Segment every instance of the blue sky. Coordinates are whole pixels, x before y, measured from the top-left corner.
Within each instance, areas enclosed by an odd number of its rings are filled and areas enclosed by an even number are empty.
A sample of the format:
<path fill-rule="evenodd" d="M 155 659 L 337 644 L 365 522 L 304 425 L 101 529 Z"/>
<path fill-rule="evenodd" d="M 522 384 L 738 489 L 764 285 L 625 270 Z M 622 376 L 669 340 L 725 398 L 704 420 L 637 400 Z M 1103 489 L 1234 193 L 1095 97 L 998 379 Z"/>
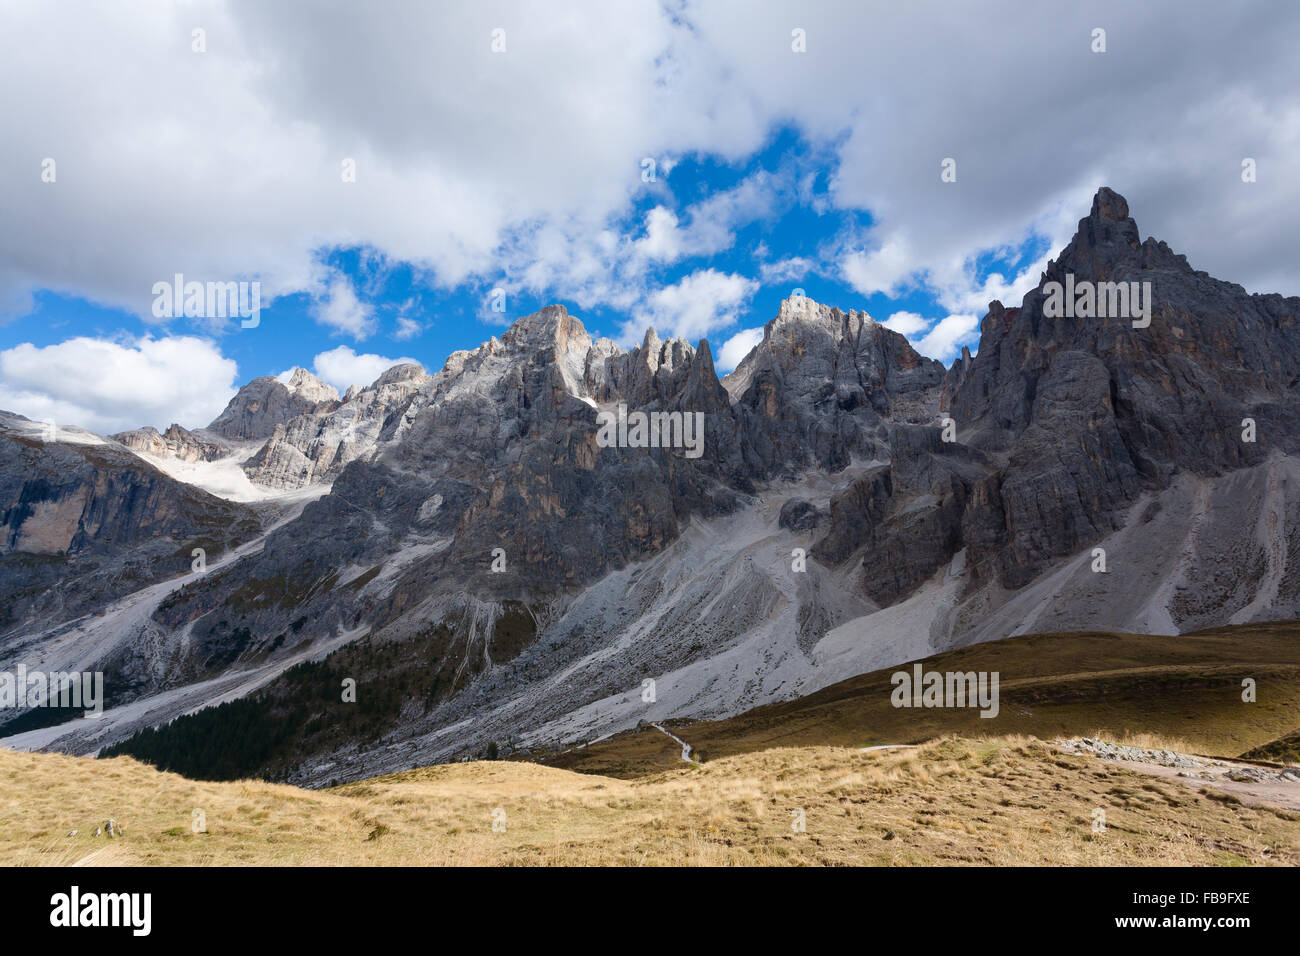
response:
<path fill-rule="evenodd" d="M 1250 0 L 1216 9 L 1210 29 L 1173 0 L 1106 0 L 1063 8 L 1027 0 L 901 4 L 657 0 L 439 3 L 391 0 L 382 16 L 351 0 L 193 0 L 185 5 L 135 4 L 128 15 L 91 0 L 12 0 L 0 8 L 0 85 L 15 91 L 0 120 L 0 409 L 109 432 L 145 424 L 206 425 L 245 381 L 303 365 L 340 387 L 371 382 L 391 360 L 414 359 L 431 371 L 545 304 L 560 302 L 597 332 L 630 346 L 652 324 L 662 337 L 708 338 L 722 371 L 740 359 L 793 288 L 840 309 L 861 309 L 907 336 L 920 352 L 947 362 L 970 344 L 990 299 L 1015 304 L 1073 232 L 1101 184 L 1124 194 L 1142 233 L 1165 239 L 1196 266 L 1260 292 L 1300 293 L 1300 178 L 1293 174 L 1300 136 L 1293 43 L 1300 7 Z M 179 272 L 192 282 L 259 281 L 265 303 L 256 329 L 231 321 L 154 318 L 152 287 Z M 505 290 L 505 313 L 489 309 L 492 290 Z M 955 160 L 955 181 L 940 179 L 944 160 Z M 1247 158 L 1259 172 L 1248 184 L 1240 174 Z"/>
<path fill-rule="evenodd" d="M 949 314 L 932 289 L 906 281 L 894 292 L 865 294 L 845 279 L 837 263 L 847 250 L 863 246 L 873 223 L 869 211 L 836 208 L 828 190 L 838 172 L 833 152 L 816 148 L 792 129 L 775 129 L 762 148 L 738 163 L 703 154 L 655 159 L 653 181 L 639 164 L 632 172 L 645 186 L 608 228 L 636 243 L 651 238 L 650 217 L 671 213 L 682 233 L 707 232 L 706 237 L 681 241 L 687 250 L 655 258 L 645 271 L 648 288 L 674 287 L 700 272 L 739 278 L 742 291 L 721 303 L 694 328 L 674 329 L 671 317 L 640 302 L 621 307 L 590 297 L 531 287 L 522 274 L 508 269 L 444 286 L 431 271 L 368 246 L 317 249 L 317 261 L 332 277 L 320 297 L 306 292 L 284 294 L 263 307 L 258 327 L 244 330 L 238 322 L 183 317 L 164 322 L 68 294 L 37 290 L 31 310 L 0 327 L 0 351 L 26 342 L 42 349 L 80 336 L 129 343 L 142 337 L 195 336 L 213 340 L 223 355 L 237 364 L 237 383 L 303 366 L 324 373 L 341 389 L 356 383 L 341 376 L 367 363 L 342 361 L 348 349 L 359 356 L 413 359 L 435 372 L 453 350 L 474 348 L 518 318 L 557 300 L 583 319 L 589 330 L 630 345 L 638 343 L 646 326 L 658 325 L 665 334 L 682 330 L 695 345 L 702 331 L 716 354 L 739 332 L 761 328 L 796 287 L 815 300 L 847 309 L 865 309 L 881 322 L 901 312 L 922 318 L 928 326 Z M 1046 238 L 1032 235 L 1025 242 L 989 252 L 972 263 L 977 283 L 996 273 L 1013 274 L 1045 251 Z M 700 208 L 751 184 L 754 193 L 712 221 L 702 222 Z M 947 361 L 963 343 L 975 347 L 978 332 L 970 329 L 928 352 Z M 504 314 L 490 309 L 493 288 L 506 290 Z M 742 353 L 737 346 L 729 357 L 733 363 Z M 316 361 L 325 352 L 337 361 Z"/>

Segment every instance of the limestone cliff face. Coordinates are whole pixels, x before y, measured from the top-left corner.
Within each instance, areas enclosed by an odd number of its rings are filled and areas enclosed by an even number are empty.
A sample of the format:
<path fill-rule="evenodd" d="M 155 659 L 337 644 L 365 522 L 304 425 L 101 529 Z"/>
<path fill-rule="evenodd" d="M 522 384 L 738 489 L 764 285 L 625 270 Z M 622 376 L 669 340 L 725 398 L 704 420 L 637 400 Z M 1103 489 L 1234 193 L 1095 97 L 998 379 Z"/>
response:
<path fill-rule="evenodd" d="M 210 439 L 173 423 L 161 434 L 150 425 L 110 436 L 115 440 L 136 452 L 160 458 L 173 457 L 185 462 L 214 461 L 230 454 L 230 446 L 214 437 Z"/>
<path fill-rule="evenodd" d="M 242 441 L 269 438 L 277 425 L 281 425 L 300 414 L 323 411 L 338 402 L 337 390 L 298 367 L 287 384 L 271 376 L 256 379 L 242 387 L 223 412 L 207 428 L 212 432 L 229 440 Z"/>
<path fill-rule="evenodd" d="M 285 422 L 277 422 L 267 441 L 243 466 L 251 481 L 270 488 L 291 489 L 333 480 L 350 461 L 370 456 L 415 394 L 429 379 L 420 366 L 406 364 L 390 369 L 368 388 L 350 390 L 342 403 L 328 397 Z"/>
<path fill-rule="evenodd" d="M 490 592 L 520 593 L 583 583 L 636 557 L 654 553 L 676 537 L 681 523 L 691 513 L 712 514 L 735 507 L 736 492 L 720 479 L 729 468 L 743 469 L 740 458 L 728 463 L 727 452 L 735 452 L 735 427 L 706 345 L 698 351 L 682 340 L 662 342 L 650 332 L 644 345 L 625 354 L 606 339 L 593 342 L 578 319 L 558 305 L 517 321 L 503 336 L 469 353 L 457 353 L 413 401 L 375 465 L 476 489 L 460 518 L 447 558 L 449 571 Z M 632 409 L 705 414 L 705 455 L 692 461 L 681 448 L 601 448 L 597 442 L 599 412 L 615 410 L 619 402 Z M 489 571 L 493 548 L 503 549 L 513 570 L 505 576 Z"/>
<path fill-rule="evenodd" d="M 970 558 L 1011 588 L 1024 584 L 1056 558 L 1116 527 L 1119 512 L 1142 488 L 1163 487 L 1182 471 L 1205 476 L 1262 463 L 1269 454 L 1294 453 L 1300 443 L 1300 356 L 1300 298 L 1248 294 L 1240 286 L 1199 273 L 1161 241 L 1140 238 L 1123 197 L 1103 187 L 1072 240 L 1017 309 L 1007 309 L 995 301 L 982 322 L 978 354 L 949 383 L 951 410 L 961 442 L 1006 457 L 1006 464 L 968 520 L 976 526 L 1001 525 L 1005 533 L 979 543 Z M 1149 326 L 1136 328 L 1131 318 L 1048 317 L 1044 285 L 1068 282 L 1075 287 L 1085 283 L 1151 283 Z M 1245 418 L 1254 419 L 1261 441 L 1242 441 Z"/>
<path fill-rule="evenodd" d="M 170 478 L 119 445 L 81 433 L 41 440 L 39 428 L 21 417 L 0 413 L 0 596 L 0 635 L 26 624 L 47 626 L 102 606 L 104 602 L 149 583 L 181 575 L 190 569 L 192 548 L 201 547 L 215 561 L 228 548 L 255 535 L 261 525 L 250 510 Z"/>
<path fill-rule="evenodd" d="M 886 436 L 879 426 L 887 419 L 903 422 L 934 422 L 945 371 L 941 363 L 920 356 L 901 335 L 876 323 L 865 312 L 843 312 L 800 296 L 783 301 L 778 316 L 765 325 L 763 339 L 724 382 L 738 406 L 748 411 L 757 424 L 751 431 L 764 461 L 813 466 L 832 472 L 843 468 L 854 458 L 888 457 Z"/>

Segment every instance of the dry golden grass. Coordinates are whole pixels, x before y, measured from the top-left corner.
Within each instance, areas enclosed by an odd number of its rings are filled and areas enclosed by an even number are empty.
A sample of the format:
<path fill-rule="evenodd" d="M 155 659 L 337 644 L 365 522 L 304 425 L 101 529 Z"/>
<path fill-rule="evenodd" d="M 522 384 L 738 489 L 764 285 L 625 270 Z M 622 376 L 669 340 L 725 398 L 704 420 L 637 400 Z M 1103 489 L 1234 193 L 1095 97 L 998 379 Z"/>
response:
<path fill-rule="evenodd" d="M 1092 758 L 1067 756 L 1032 738 L 969 739 L 949 737 L 909 750 L 866 753 L 839 747 L 777 748 L 672 769 L 631 781 L 514 762 L 458 764 L 414 770 L 318 792 L 257 782 L 198 783 L 122 758 L 105 761 L 0 750 L 0 864 L 288 865 L 563 865 L 780 865 L 1043 864 L 1144 865 L 1300 864 L 1300 814 L 1229 803 Z M 115 840 L 91 835 L 110 816 L 120 821 L 125 833 Z M 208 833 L 190 832 L 193 809 L 204 810 Z M 1106 832 L 1093 834 L 1093 811 L 1106 810 Z M 504 810 L 505 832 L 492 832 L 493 811 Z M 806 833 L 791 828 L 796 809 L 806 814 Z"/>
<path fill-rule="evenodd" d="M 1300 622 L 1276 622 L 1228 627 L 1174 637 L 1097 632 L 1024 635 L 947 652 L 925 661 L 927 670 L 1000 672 L 1000 711 L 994 719 L 983 718 L 975 708 L 895 708 L 891 702 L 893 667 L 858 676 L 798 699 L 765 706 L 719 721 L 668 721 L 664 725 L 710 759 L 778 747 L 859 746 L 920 742 L 948 735 L 969 737 L 1029 735 L 1045 740 L 1087 735 L 1109 740 L 1171 742 L 1182 752 L 1234 757 L 1271 743 L 1300 727 Z M 542 761 L 554 766 L 629 779 L 675 765 L 681 748 L 652 727 L 619 735 Z M 1259 701 L 1247 704 L 1240 697 L 1243 676 L 1257 680 Z"/>

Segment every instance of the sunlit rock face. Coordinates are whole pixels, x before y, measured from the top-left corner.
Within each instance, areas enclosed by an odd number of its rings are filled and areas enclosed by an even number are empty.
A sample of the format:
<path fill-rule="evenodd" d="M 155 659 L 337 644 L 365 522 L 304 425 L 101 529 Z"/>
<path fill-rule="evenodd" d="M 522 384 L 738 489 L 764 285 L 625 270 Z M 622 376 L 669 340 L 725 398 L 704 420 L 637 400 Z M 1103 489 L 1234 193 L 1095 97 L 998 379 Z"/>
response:
<path fill-rule="evenodd" d="M 271 376 L 256 379 L 242 387 L 223 412 L 207 428 L 223 438 L 239 441 L 269 438 L 276 427 L 303 413 L 319 412 L 338 402 L 337 390 L 298 367 L 287 384 Z"/>

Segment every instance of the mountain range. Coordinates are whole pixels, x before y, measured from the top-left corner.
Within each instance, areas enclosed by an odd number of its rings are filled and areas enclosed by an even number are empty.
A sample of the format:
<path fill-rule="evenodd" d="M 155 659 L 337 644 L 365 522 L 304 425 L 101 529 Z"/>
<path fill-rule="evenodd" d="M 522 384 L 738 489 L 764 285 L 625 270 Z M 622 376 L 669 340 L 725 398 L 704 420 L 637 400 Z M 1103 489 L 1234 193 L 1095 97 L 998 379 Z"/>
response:
<path fill-rule="evenodd" d="M 1123 197 L 1103 186 L 1073 238 L 1017 307 L 991 302 L 977 347 L 946 368 L 867 315 L 791 296 L 735 371 L 719 379 L 708 341 L 661 340 L 653 330 L 632 350 L 589 333 L 562 305 L 547 306 L 472 351 L 454 352 L 436 375 L 406 364 L 342 395 L 304 370 L 249 382 L 206 429 L 144 428 L 107 437 L 0 414 L 0 669 L 103 670 L 109 710 L 94 721 L 51 708 L 20 711 L 0 728 L 5 746 L 89 753 L 112 747 L 145 754 L 199 754 L 214 776 L 262 775 L 314 786 L 488 753 L 554 753 L 666 718 L 720 718 L 808 695 L 849 677 L 1009 635 L 1078 629 L 1166 634 L 1300 616 L 1300 400 L 1300 298 L 1256 294 L 1198 271 L 1162 241 L 1142 237 Z M 703 414 L 703 451 L 599 442 L 600 418 L 623 409 L 662 417 Z M 1054 283 L 1070 288 L 1148 288 L 1149 316 L 1085 318 L 1050 307 Z"/>

